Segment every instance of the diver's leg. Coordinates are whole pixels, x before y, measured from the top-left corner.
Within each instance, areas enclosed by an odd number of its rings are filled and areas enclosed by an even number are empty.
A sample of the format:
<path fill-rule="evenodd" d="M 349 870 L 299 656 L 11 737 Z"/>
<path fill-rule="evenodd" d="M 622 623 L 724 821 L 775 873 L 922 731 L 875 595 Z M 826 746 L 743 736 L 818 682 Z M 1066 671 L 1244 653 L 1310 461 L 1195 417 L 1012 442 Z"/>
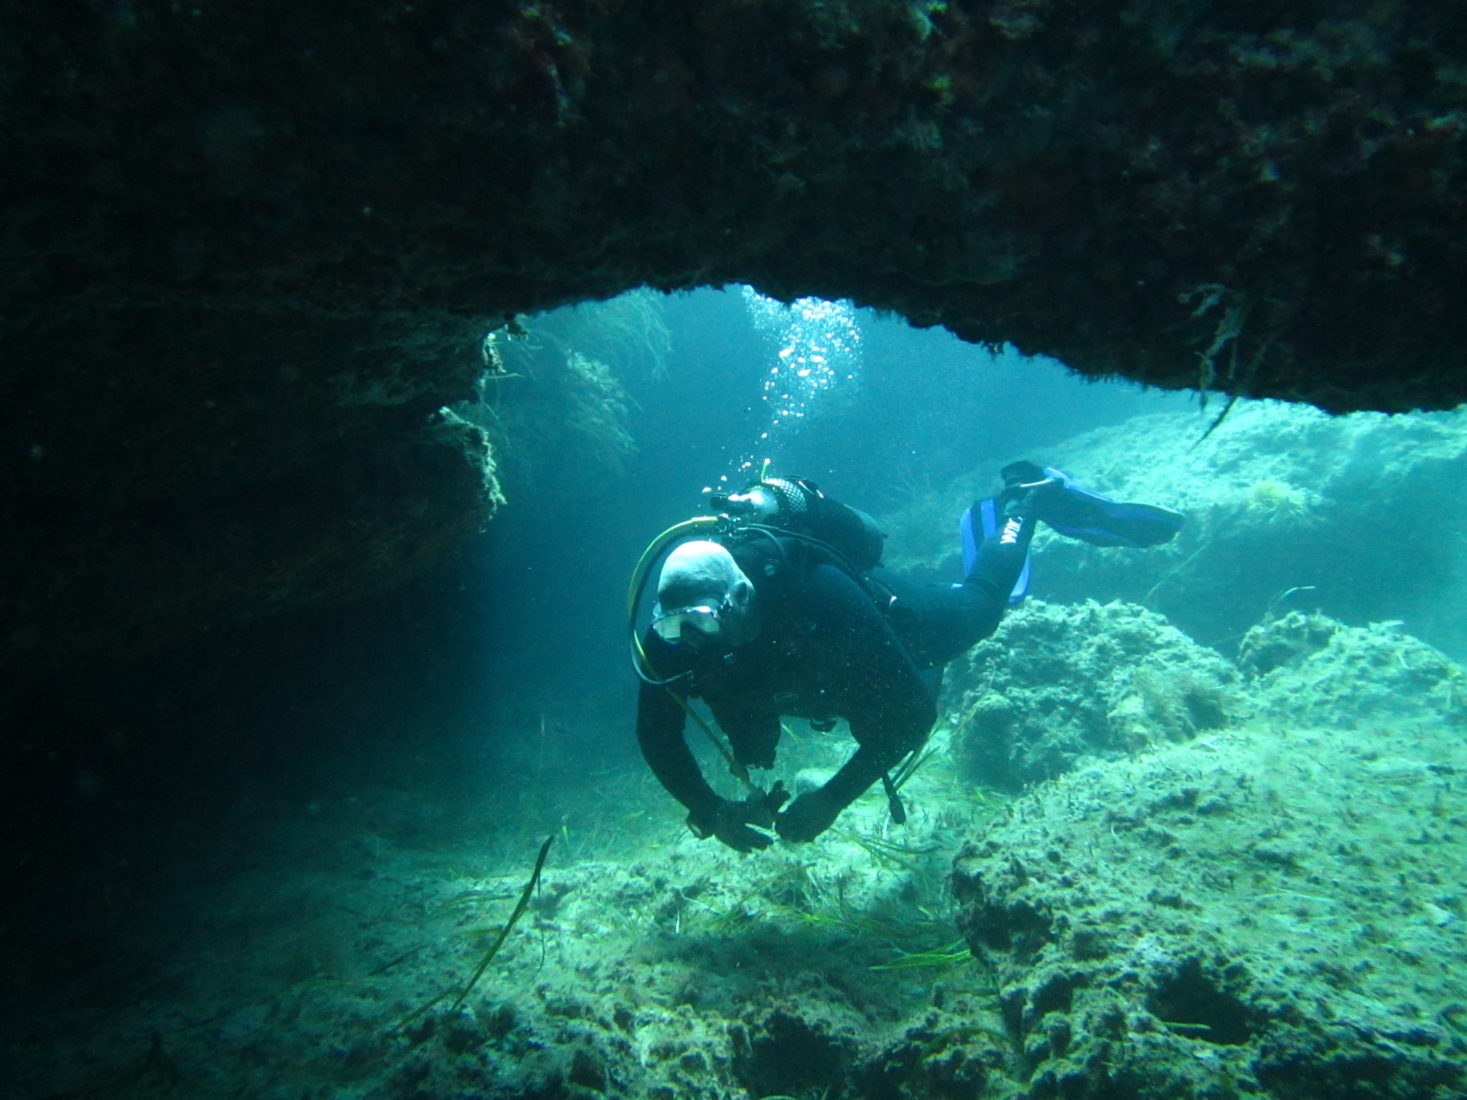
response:
<path fill-rule="evenodd" d="M 1023 582 L 1026 577 L 1029 544 L 1035 525 L 1028 496 L 1018 495 L 1001 505 L 995 500 L 977 502 L 962 517 L 966 575 L 963 583 L 950 586 L 919 586 L 897 577 L 877 574 L 877 579 L 894 594 L 890 605 L 892 622 L 922 667 L 939 667 L 966 651 L 996 628 L 1008 606 L 1022 598 Z"/>

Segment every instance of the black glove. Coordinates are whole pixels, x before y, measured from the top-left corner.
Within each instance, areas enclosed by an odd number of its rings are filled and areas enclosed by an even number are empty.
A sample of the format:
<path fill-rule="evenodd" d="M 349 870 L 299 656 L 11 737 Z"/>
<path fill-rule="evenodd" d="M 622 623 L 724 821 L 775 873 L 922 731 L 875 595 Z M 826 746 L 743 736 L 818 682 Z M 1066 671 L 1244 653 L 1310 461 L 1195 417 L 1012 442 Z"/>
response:
<path fill-rule="evenodd" d="M 844 806 L 823 789 L 815 789 L 800 795 L 790 806 L 788 810 L 778 816 L 775 822 L 775 828 L 781 838 L 787 841 L 801 843 L 810 841 L 831 826 Z"/>
<path fill-rule="evenodd" d="M 749 826 L 774 827 L 779 808 L 789 797 L 782 783 L 777 783 L 769 792 L 756 791 L 747 798 L 740 801 L 721 799 L 688 815 L 688 824 L 701 839 L 712 835 L 729 847 L 741 853 L 765 849 L 771 845 L 773 838 Z"/>

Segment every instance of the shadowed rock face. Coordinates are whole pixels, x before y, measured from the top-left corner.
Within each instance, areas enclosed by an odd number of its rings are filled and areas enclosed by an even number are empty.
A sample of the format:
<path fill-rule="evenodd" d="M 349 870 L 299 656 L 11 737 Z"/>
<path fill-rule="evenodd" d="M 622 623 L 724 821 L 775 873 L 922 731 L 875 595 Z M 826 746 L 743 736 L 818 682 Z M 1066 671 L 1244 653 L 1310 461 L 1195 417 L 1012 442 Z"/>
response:
<path fill-rule="evenodd" d="M 48 622 L 107 612 L 120 597 L 74 571 L 104 552 L 98 539 L 121 529 L 184 544 L 209 510 L 236 516 L 251 564 L 199 581 L 144 576 L 119 582 L 134 606 L 175 602 L 219 622 L 255 613 L 272 576 L 284 605 L 304 606 L 389 576 L 483 521 L 492 498 L 482 442 L 464 430 L 446 447 L 432 411 L 469 393 L 485 320 L 648 285 L 668 289 L 746 280 L 775 295 L 847 296 L 962 335 L 1058 356 L 1082 373 L 1309 401 L 1329 410 L 1451 407 L 1467 398 L 1455 355 L 1465 340 L 1462 134 L 1467 125 L 1467 30 L 1445 9 L 1395 3 L 1304 5 L 1136 3 L 1079 7 L 1034 0 L 982 3 L 429 0 L 409 5 L 99 3 L 71 8 L 0 2 L 0 108 L 8 122 L 0 184 L 0 513 L 6 526 L 8 661 L 72 643 Z M 297 480 L 326 481 L 401 447 L 433 459 L 460 489 L 404 521 L 401 484 L 378 477 L 356 539 L 344 539 L 332 509 L 275 511 Z M 385 547 L 371 564 L 315 582 L 321 564 L 347 561 L 363 539 Z M 127 608 L 90 645 L 114 644 L 138 633 Z M 160 610 L 148 632 L 177 635 L 182 623 Z"/>

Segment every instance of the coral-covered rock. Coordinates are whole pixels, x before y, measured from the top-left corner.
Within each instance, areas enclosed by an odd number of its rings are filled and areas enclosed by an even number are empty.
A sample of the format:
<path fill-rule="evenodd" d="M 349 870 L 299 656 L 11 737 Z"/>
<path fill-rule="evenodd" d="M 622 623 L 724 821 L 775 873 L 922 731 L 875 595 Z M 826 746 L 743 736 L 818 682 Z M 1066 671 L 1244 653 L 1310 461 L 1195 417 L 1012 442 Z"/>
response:
<path fill-rule="evenodd" d="M 1459 1093 L 1467 1085 L 1459 990 L 1443 960 L 1460 937 L 1463 816 L 1453 812 L 1467 756 L 1459 728 L 1432 715 L 1439 706 L 1422 674 L 1429 648 L 1388 631 L 1335 628 L 1321 646 L 1265 674 L 1258 685 L 1258 709 L 1249 725 L 1069 773 L 1017 799 L 1005 819 L 960 853 L 954 875 L 967 941 L 995 970 L 1007 1025 L 1030 1059 L 1026 1096 L 1407 1097 Z M 1385 652 L 1403 670 L 1374 694 L 1354 677 Z M 1438 653 L 1436 684 L 1457 682 Z"/>
<path fill-rule="evenodd" d="M 1322 711 L 1334 711 L 1342 725 L 1350 726 L 1387 721 L 1418 720 L 1434 724 L 1467 722 L 1467 685 L 1461 667 L 1430 646 L 1403 632 L 1397 623 L 1372 624 L 1367 627 L 1348 627 L 1323 615 L 1295 612 L 1253 627 L 1241 641 L 1239 660 L 1243 669 L 1257 677 L 1250 695 L 1251 706 L 1259 713 L 1278 719 L 1305 721 Z"/>
<path fill-rule="evenodd" d="M 1082 760 L 1121 757 L 1160 742 L 1186 740 L 1201 732 L 1223 728 L 1236 708 L 1237 672 L 1216 653 L 1196 644 L 1157 615 L 1135 605 L 1086 603 L 1071 606 L 1031 601 L 1005 618 L 993 635 L 953 663 L 949 675 L 950 689 L 963 693 L 952 706 L 956 715 L 953 751 L 970 780 L 1011 790 L 1065 772 Z"/>

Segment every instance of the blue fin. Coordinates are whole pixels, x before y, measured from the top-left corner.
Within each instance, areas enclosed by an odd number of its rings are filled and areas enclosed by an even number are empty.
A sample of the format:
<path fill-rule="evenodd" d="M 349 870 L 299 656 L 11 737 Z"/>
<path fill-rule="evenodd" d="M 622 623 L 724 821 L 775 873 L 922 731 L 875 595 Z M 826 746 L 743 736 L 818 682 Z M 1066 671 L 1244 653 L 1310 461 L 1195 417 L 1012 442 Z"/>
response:
<path fill-rule="evenodd" d="M 1000 526 L 998 502 L 996 498 L 988 498 L 976 502 L 965 511 L 960 521 L 960 534 L 965 577 L 971 575 L 977 563 L 982 542 L 997 534 Z M 1026 553 L 1023 565 L 1008 599 L 1009 606 L 1017 606 L 1026 597 L 1030 581 L 1032 556 Z"/>
<path fill-rule="evenodd" d="M 1076 485 L 1064 472 L 1052 467 L 1045 467 L 1044 474 L 1062 485 L 1062 491 L 1046 497 L 1039 518 L 1060 534 L 1100 546 L 1150 547 L 1170 541 L 1180 530 L 1185 520 L 1184 514 L 1159 506 L 1119 501 Z"/>

